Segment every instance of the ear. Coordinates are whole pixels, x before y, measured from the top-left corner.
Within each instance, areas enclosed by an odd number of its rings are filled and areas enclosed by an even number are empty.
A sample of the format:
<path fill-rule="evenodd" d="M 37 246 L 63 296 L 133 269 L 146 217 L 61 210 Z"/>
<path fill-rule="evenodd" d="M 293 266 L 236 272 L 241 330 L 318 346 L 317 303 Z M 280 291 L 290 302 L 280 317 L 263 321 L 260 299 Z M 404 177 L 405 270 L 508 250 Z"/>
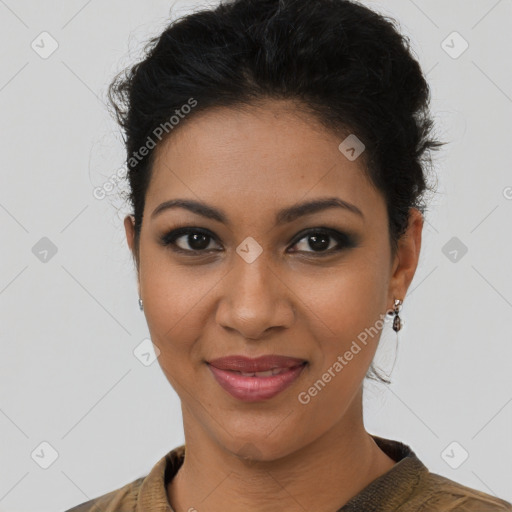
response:
<path fill-rule="evenodd" d="M 403 300 L 412 281 L 416 271 L 420 254 L 424 219 L 422 213 L 416 208 L 409 209 L 409 220 L 407 230 L 398 242 L 398 247 L 393 266 L 394 269 L 392 275 L 389 288 L 389 304 L 393 304 L 394 298 Z"/>
<path fill-rule="evenodd" d="M 135 246 L 135 219 L 133 215 L 127 215 L 124 220 L 124 224 L 127 242 L 129 248 L 132 255 L 132 258 L 137 271 L 137 276 L 139 292 L 139 297 L 140 295 L 139 265 L 138 258 Z"/>

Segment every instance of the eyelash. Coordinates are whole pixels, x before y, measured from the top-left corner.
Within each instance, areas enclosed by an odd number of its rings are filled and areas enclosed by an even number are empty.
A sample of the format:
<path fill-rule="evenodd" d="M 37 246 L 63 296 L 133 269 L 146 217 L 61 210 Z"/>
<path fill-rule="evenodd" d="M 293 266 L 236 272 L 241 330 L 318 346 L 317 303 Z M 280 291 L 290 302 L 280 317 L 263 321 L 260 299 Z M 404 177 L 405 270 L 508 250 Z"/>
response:
<path fill-rule="evenodd" d="M 294 251 L 300 253 L 308 253 L 313 254 L 317 257 L 327 256 L 341 251 L 344 249 L 349 249 L 357 246 L 357 241 L 353 236 L 335 229 L 323 227 L 311 228 L 299 233 L 293 240 L 292 247 L 310 235 L 323 235 L 335 239 L 337 246 L 326 251 Z M 172 230 L 160 238 L 161 245 L 169 248 L 175 252 L 191 256 L 203 256 L 208 253 L 221 251 L 216 249 L 212 250 L 188 250 L 178 247 L 175 243 L 177 239 L 190 234 L 198 234 L 203 235 L 217 242 L 215 235 L 209 231 L 201 228 L 189 227 L 183 227 Z"/>

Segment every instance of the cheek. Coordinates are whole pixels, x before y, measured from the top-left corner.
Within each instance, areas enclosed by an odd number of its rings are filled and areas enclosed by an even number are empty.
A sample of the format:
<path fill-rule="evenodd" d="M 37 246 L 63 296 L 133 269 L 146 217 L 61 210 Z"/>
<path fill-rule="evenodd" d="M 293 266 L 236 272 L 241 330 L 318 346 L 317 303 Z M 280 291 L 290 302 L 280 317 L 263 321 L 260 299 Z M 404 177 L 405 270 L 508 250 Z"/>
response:
<path fill-rule="evenodd" d="M 361 386 L 376 351 L 382 330 L 385 310 L 386 282 L 376 264 L 365 261 L 358 264 L 348 265 L 344 268 L 339 267 L 328 276 L 321 279 L 317 278 L 314 285 L 311 279 L 303 279 L 300 287 L 304 292 L 301 298 L 307 306 L 305 312 L 311 336 L 317 346 L 314 362 L 311 366 L 309 376 L 301 390 L 302 394 L 297 400 L 297 409 L 300 414 L 306 414 L 315 418 L 315 423 L 309 426 L 318 433 L 334 423 L 346 414 Z"/>
<path fill-rule="evenodd" d="M 147 252 L 145 261 L 141 259 L 141 285 L 145 308 L 145 314 L 152 341 L 160 350 L 160 360 L 167 365 L 179 370 L 185 358 L 195 360 L 194 352 L 197 348 L 194 342 L 200 337 L 208 317 L 207 307 L 209 294 L 213 292 L 215 284 L 219 278 L 218 274 L 211 271 L 203 270 L 201 266 L 192 266 L 188 267 L 176 265 L 165 252 L 159 249 Z"/>
<path fill-rule="evenodd" d="M 387 285 L 385 273 L 382 266 L 378 262 L 362 259 L 351 258 L 341 265 L 328 272 L 323 271 L 314 275 L 302 275 L 294 285 L 294 290 L 303 290 L 300 294 L 300 301 L 305 307 L 305 313 L 314 323 L 312 328 L 316 330 L 319 340 L 327 339 L 327 346 L 343 345 L 356 338 L 361 332 L 374 326 L 386 309 Z"/>
<path fill-rule="evenodd" d="M 315 279 L 303 277 L 299 289 L 304 290 L 300 300 L 307 306 L 304 313 L 308 323 L 307 328 L 317 347 L 315 359 L 307 385 L 313 387 L 309 393 L 308 388 L 303 390 L 311 400 L 310 404 L 303 407 L 314 409 L 317 416 L 325 421 L 338 417 L 351 402 L 354 395 L 362 382 L 375 355 L 384 323 L 386 307 L 387 285 L 382 267 L 375 261 L 370 261 L 366 258 L 359 258 L 358 262 L 354 259 L 330 272 L 328 276 L 318 274 Z M 337 404 L 334 408 L 329 408 L 328 403 Z"/>

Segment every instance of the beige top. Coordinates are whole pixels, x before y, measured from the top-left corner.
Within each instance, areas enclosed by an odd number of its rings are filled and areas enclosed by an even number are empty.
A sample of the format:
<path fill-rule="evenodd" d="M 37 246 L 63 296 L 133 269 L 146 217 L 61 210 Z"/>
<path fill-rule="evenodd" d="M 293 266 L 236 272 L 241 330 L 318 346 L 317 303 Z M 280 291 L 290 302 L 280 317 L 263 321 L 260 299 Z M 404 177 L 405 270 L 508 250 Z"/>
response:
<path fill-rule="evenodd" d="M 503 511 L 512 512 L 512 504 L 503 500 L 477 490 L 465 486 L 435 473 L 431 473 L 417 457 L 410 447 L 400 442 L 371 435 L 375 441 L 384 452 L 397 462 L 391 469 L 373 481 L 336 512 L 488 512 Z M 70 509 L 65 512 L 174 512 L 167 499 L 166 486 L 176 473 L 183 462 L 185 454 L 185 445 L 181 445 L 169 452 L 157 462 L 147 476 L 138 479 L 120 488 Z"/>

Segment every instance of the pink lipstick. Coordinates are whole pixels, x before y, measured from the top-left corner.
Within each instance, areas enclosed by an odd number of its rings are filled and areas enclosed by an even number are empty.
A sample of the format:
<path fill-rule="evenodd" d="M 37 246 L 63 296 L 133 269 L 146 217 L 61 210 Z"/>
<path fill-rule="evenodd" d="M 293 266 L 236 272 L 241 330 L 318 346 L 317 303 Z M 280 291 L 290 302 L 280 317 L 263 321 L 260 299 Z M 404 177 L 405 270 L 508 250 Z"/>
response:
<path fill-rule="evenodd" d="M 258 401 L 271 398 L 281 392 L 293 383 L 299 376 L 308 362 L 303 359 L 270 354 L 253 359 L 239 355 L 232 356 L 215 359 L 207 362 L 209 368 L 219 385 L 232 396 L 243 401 Z"/>

